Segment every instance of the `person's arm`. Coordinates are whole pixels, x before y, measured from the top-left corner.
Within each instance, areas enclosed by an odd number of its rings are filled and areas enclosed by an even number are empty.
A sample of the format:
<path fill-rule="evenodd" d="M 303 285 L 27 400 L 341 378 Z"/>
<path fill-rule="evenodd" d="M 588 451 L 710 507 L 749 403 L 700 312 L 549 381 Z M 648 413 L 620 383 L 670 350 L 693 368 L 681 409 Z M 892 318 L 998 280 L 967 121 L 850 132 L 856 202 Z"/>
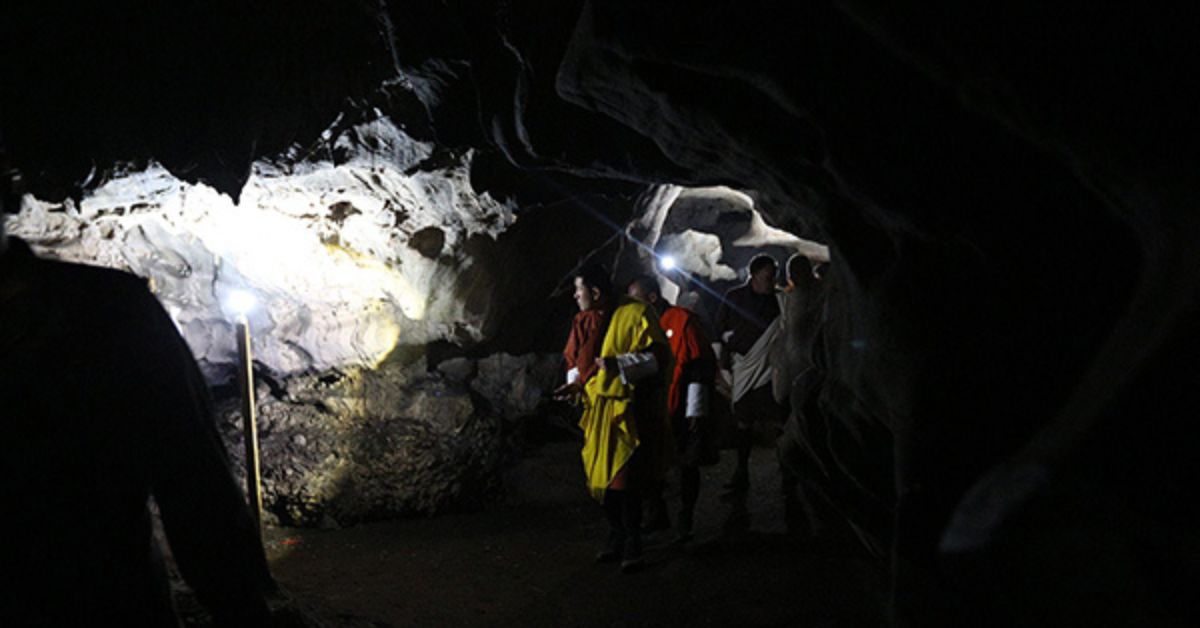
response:
<path fill-rule="evenodd" d="M 578 317 L 572 320 L 571 329 L 563 352 L 565 371 L 565 383 L 559 385 L 552 393 L 555 399 L 562 400 L 572 400 L 582 390 L 578 357 L 581 340 L 580 336 L 581 332 Z"/>
<path fill-rule="evenodd" d="M 670 348 L 656 318 L 644 318 L 644 324 L 648 327 L 653 327 L 655 331 L 650 332 L 650 338 L 655 338 L 644 350 L 624 353 L 604 360 L 603 367 L 607 370 L 616 370 L 622 383 L 632 384 L 649 379 L 658 375 L 663 370 L 663 366 L 672 364 L 672 360 Z"/>
<path fill-rule="evenodd" d="M 568 371 L 573 369 L 578 372 L 577 360 L 578 346 L 578 324 L 577 320 L 573 320 L 564 349 L 562 353 L 565 367 Z"/>
<path fill-rule="evenodd" d="M 578 382 L 582 387 L 600 368 L 597 363 L 603 340 L 601 326 L 601 320 L 599 316 L 587 316 L 581 321 L 580 332 L 580 339 L 577 365 L 578 369 Z"/>
<path fill-rule="evenodd" d="M 639 382 L 654 376 L 659 373 L 659 363 L 656 355 L 651 351 L 638 352 L 622 354 L 615 357 L 615 362 L 622 382 L 627 384 Z"/>
<path fill-rule="evenodd" d="M 203 605 L 209 609 L 218 625 L 262 625 L 270 619 L 265 594 L 274 588 L 262 547 L 259 532 L 249 514 L 244 495 L 232 478 L 226 453 L 217 431 L 207 389 L 187 346 L 160 305 L 143 289 L 129 328 L 136 331 L 129 340 L 130 383 L 138 394 L 129 398 L 145 432 L 148 477 L 177 566 Z"/>

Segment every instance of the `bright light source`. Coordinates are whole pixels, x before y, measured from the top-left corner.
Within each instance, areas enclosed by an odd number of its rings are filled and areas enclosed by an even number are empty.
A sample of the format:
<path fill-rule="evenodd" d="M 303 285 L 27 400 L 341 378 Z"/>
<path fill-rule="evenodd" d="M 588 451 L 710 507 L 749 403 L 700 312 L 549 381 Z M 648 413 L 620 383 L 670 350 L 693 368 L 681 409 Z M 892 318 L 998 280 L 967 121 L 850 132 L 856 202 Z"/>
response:
<path fill-rule="evenodd" d="M 257 306 L 257 300 L 254 294 L 249 291 L 240 289 L 231 291 L 227 294 L 225 302 L 229 310 L 238 315 L 246 315 Z"/>
<path fill-rule="evenodd" d="M 660 263 L 660 267 L 664 270 L 672 270 L 676 268 L 676 262 L 674 258 L 670 255 L 666 255 L 661 258 Z"/>

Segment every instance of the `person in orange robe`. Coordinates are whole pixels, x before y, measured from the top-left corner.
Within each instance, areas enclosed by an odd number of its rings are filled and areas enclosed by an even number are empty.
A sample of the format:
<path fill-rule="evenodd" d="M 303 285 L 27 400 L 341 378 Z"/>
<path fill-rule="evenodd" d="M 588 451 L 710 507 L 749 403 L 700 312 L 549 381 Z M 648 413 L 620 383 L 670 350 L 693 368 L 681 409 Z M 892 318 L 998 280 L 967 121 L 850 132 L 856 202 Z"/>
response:
<path fill-rule="evenodd" d="M 628 295 L 645 301 L 661 311 L 659 322 L 667 338 L 674 360 L 674 366 L 670 379 L 667 402 L 668 414 L 679 456 L 681 497 L 681 505 L 677 522 L 677 542 L 685 542 L 692 537 L 694 511 L 700 488 L 700 466 L 714 464 L 718 459 L 708 405 L 717 367 L 716 357 L 698 316 L 686 308 L 670 305 L 663 299 L 656 279 L 642 275 L 628 285 Z M 652 513 L 647 528 L 662 529 L 670 526 L 661 492 L 651 502 Z"/>

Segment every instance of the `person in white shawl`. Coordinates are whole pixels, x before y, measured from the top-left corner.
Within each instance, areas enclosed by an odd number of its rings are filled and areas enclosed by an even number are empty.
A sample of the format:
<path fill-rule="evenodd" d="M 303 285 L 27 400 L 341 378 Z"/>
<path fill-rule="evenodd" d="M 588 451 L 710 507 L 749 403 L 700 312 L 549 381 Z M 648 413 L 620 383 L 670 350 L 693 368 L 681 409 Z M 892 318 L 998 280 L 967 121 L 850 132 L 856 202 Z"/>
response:
<path fill-rule="evenodd" d="M 775 285 L 777 263 L 771 256 L 763 254 L 752 259 L 749 265 L 749 278 L 745 284 L 727 292 L 717 314 L 717 329 L 722 345 L 722 358 L 732 371 L 732 392 L 733 414 L 736 425 L 737 466 L 731 481 L 725 486 L 736 494 L 744 494 L 749 486 L 748 465 L 752 442 L 752 424 L 759 420 L 779 420 L 782 416 L 782 407 L 775 401 L 772 389 L 771 347 L 779 333 L 780 298 Z"/>

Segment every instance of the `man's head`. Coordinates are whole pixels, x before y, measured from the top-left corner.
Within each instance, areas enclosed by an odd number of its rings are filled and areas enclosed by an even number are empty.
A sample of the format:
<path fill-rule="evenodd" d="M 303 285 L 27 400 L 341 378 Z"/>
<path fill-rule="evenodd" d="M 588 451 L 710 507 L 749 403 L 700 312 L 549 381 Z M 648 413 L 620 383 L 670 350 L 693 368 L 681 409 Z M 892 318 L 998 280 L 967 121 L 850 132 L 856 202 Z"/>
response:
<path fill-rule="evenodd" d="M 640 275 L 632 280 L 629 284 L 627 290 L 628 296 L 644 301 L 657 308 L 663 299 L 656 279 L 648 275 Z"/>
<path fill-rule="evenodd" d="M 796 288 L 802 288 L 813 283 L 817 278 L 814 272 L 814 266 L 809 258 L 802 254 L 798 253 L 793 255 L 788 259 L 787 266 L 787 276 L 789 286 Z"/>
<path fill-rule="evenodd" d="M 749 278 L 748 283 L 753 291 L 760 294 L 768 294 L 773 292 L 775 287 L 775 279 L 777 272 L 777 264 L 773 257 L 767 254 L 761 254 L 754 257 L 749 264 Z"/>
<path fill-rule="evenodd" d="M 576 274 L 574 281 L 575 287 L 574 298 L 580 310 L 583 311 L 605 305 L 611 296 L 612 290 L 611 281 L 605 268 L 600 265 L 587 265 Z"/>

